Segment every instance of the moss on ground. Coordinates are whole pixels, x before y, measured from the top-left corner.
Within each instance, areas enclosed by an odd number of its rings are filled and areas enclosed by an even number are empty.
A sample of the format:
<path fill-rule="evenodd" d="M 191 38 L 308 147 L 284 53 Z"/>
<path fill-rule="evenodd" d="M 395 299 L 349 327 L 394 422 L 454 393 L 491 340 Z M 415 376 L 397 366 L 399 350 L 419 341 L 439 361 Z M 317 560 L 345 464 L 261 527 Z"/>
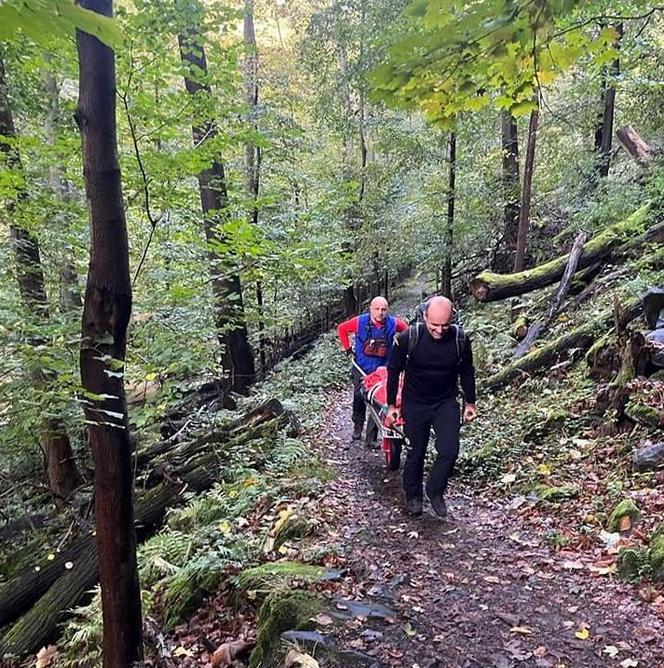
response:
<path fill-rule="evenodd" d="M 634 502 L 630 499 L 624 499 L 616 506 L 610 516 L 607 526 L 607 530 L 611 532 L 615 532 L 619 531 L 621 522 L 624 517 L 629 517 L 633 525 L 641 516 L 641 512 Z"/>
<path fill-rule="evenodd" d="M 647 549 L 630 547 L 621 550 L 618 557 L 618 576 L 623 580 L 629 582 L 635 582 L 641 580 L 650 569 L 650 561 Z"/>
<path fill-rule="evenodd" d="M 304 591 L 275 591 L 266 598 L 260 609 L 256 646 L 250 655 L 249 668 L 269 667 L 279 665 L 278 656 L 281 643 L 281 633 L 290 630 L 313 630 L 315 624 L 311 621 L 323 608 L 323 602 Z"/>
<path fill-rule="evenodd" d="M 285 561 L 283 562 L 270 562 L 246 569 L 237 576 L 238 587 L 243 590 L 278 589 L 287 588 L 295 581 L 308 583 L 315 582 L 321 579 L 326 571 L 324 567 L 296 562 Z"/>

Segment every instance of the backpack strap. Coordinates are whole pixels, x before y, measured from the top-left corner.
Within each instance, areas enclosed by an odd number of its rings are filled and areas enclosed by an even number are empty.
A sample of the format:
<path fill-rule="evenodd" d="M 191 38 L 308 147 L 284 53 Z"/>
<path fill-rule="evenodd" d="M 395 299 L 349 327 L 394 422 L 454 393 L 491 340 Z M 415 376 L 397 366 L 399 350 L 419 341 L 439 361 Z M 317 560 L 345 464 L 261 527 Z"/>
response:
<path fill-rule="evenodd" d="M 423 332 L 423 323 L 418 321 L 410 326 L 408 332 L 408 340 L 406 360 L 406 366 L 407 366 L 414 351 L 421 339 Z"/>
<path fill-rule="evenodd" d="M 457 365 L 460 366 L 461 364 L 463 351 L 465 347 L 466 343 L 466 335 L 464 330 L 457 324 L 453 324 L 450 326 L 454 328 L 455 336 L 455 341 L 457 356 Z"/>

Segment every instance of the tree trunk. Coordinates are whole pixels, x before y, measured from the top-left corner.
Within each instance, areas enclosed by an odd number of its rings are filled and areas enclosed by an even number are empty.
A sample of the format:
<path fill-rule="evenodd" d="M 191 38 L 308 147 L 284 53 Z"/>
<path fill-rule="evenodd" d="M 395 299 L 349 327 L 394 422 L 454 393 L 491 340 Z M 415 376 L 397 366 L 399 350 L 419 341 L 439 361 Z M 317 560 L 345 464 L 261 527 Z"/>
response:
<path fill-rule="evenodd" d="M 447 198 L 447 214 L 444 247 L 444 261 L 441 270 L 441 293 L 450 299 L 453 299 L 452 288 L 452 266 L 455 199 L 456 161 L 456 131 L 451 131 L 449 137 L 449 172 Z"/>
<path fill-rule="evenodd" d="M 519 214 L 518 232 L 513 271 L 518 272 L 523 271 L 527 244 L 527 240 L 530 222 L 530 213 L 532 189 L 532 183 L 538 123 L 539 117 L 539 106 L 532 111 L 530 116 L 528 138 L 525 162 L 524 167 L 524 175 Z"/>
<path fill-rule="evenodd" d="M 247 106 L 248 122 L 255 135 L 258 131 L 258 55 L 254 24 L 254 0 L 245 0 L 244 33 L 246 52 L 244 66 L 245 88 L 245 99 Z M 249 141 L 245 148 L 245 187 L 247 195 L 252 203 L 250 208 L 249 217 L 251 223 L 257 225 L 259 216 L 257 200 L 259 194 L 261 155 L 260 147 Z M 261 371 L 264 375 L 266 368 L 266 354 L 265 317 L 262 281 L 256 280 L 256 301 L 258 316 L 259 350 L 259 359 Z"/>
<path fill-rule="evenodd" d="M 94 479 L 95 513 L 104 627 L 103 644 L 105 668 L 122 668 L 142 659 L 142 623 L 134 525 L 132 459 L 123 378 L 127 330 L 132 302 L 127 235 L 116 139 L 116 87 L 114 51 L 94 37 L 79 30 L 76 35 L 79 60 L 79 97 L 76 119 L 81 131 L 84 173 L 91 229 L 91 249 L 82 323 L 81 360 L 81 377 L 86 399 L 84 406 L 95 469 Z M 112 16 L 112 0 L 82 0 L 80 6 L 106 16 Z"/>
<path fill-rule="evenodd" d="M 225 237 L 218 227 L 228 217 L 228 198 L 224 166 L 220 160 L 214 159 L 210 167 L 200 172 L 198 176 L 201 203 L 204 220 L 204 232 L 209 245 L 208 256 L 211 268 L 213 293 L 218 337 L 223 350 L 223 366 L 231 390 L 245 394 L 255 379 L 255 369 L 253 353 L 249 344 L 237 258 L 232 254 L 222 259 L 213 247 L 223 242 Z M 182 29 L 178 37 L 181 58 L 185 68 L 185 86 L 194 101 L 207 101 L 211 95 L 210 87 L 205 81 L 208 72 L 205 51 L 199 27 L 189 26 Z M 218 136 L 215 121 L 209 119 L 194 124 L 192 128 L 194 146 L 200 146 Z M 230 273 L 225 275 L 225 271 L 230 267 Z"/>
<path fill-rule="evenodd" d="M 610 165 L 613 130 L 616 87 L 616 80 L 620 73 L 620 67 L 619 58 L 616 58 L 611 65 L 606 68 L 602 80 L 602 86 L 600 106 L 598 117 L 598 123 L 595 133 L 596 171 L 599 177 L 604 178 L 608 176 Z M 615 45 L 618 49 L 623 33 L 623 27 L 622 23 L 614 27 L 617 33 Z"/>
<path fill-rule="evenodd" d="M 650 227 L 644 234 L 642 230 L 650 209 L 650 205 L 645 205 L 623 221 L 610 226 L 584 244 L 583 251 L 578 263 L 578 269 L 586 268 L 610 257 L 617 258 L 654 241 L 658 241 L 663 235 L 663 222 Z M 562 277 L 570 255 L 566 254 L 531 269 L 512 274 L 503 275 L 485 271 L 474 278 L 470 284 L 470 291 L 477 300 L 485 302 L 494 301 L 522 294 L 555 283 Z"/>
<path fill-rule="evenodd" d="M 518 148 L 518 129 L 517 120 L 505 109 L 501 114 L 502 166 L 502 185 L 504 202 L 503 207 L 503 247 L 499 252 L 494 270 L 500 272 L 509 271 L 513 266 L 517 243 L 519 223 L 520 199 L 520 182 Z"/>
<path fill-rule="evenodd" d="M 13 246 L 19 290 L 23 302 L 38 324 L 47 325 L 49 318 L 48 305 L 38 240 L 28 231 L 9 222 L 10 238 Z M 58 505 L 67 500 L 82 481 L 76 465 L 68 435 L 63 421 L 56 417 L 44 417 L 41 423 L 41 447 L 43 452 L 48 485 L 55 498 Z M 8 96 L 4 61 L 0 54 L 0 136 L 15 137 L 15 129 Z M 45 397 L 48 393 L 48 384 L 57 381 L 54 372 L 36 367 L 31 374 L 37 390 Z M 18 149 L 0 141 L 0 150 L 6 154 L 8 167 L 21 170 L 21 164 Z M 40 336 L 31 342 L 36 346 L 44 344 L 44 340 Z M 14 207 L 11 202 L 7 210 L 11 217 Z M 23 191 L 18 198 L 26 196 Z"/>
<path fill-rule="evenodd" d="M 70 252 L 65 250 L 59 259 L 60 269 L 60 308 L 62 312 L 70 312 L 80 308 L 82 304 L 74 258 Z M 46 141 L 50 146 L 54 146 L 57 140 L 57 129 L 60 118 L 59 91 L 55 78 L 51 71 L 47 69 L 44 74 L 44 81 L 47 98 L 47 112 L 45 124 Z M 68 189 L 62 177 L 61 170 L 55 162 L 49 165 L 49 179 L 51 188 L 55 196 L 66 203 L 71 199 Z M 52 223 L 56 227 L 61 222 L 56 218 Z"/>

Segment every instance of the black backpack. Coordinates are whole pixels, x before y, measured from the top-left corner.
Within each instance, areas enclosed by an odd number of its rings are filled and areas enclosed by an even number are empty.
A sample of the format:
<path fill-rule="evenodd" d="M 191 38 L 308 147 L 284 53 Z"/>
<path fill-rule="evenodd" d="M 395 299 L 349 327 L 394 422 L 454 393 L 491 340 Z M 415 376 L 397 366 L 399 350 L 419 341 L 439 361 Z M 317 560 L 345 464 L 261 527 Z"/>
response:
<path fill-rule="evenodd" d="M 428 300 L 424 300 L 417 305 L 413 311 L 406 318 L 409 324 L 412 325 L 419 323 L 424 323 L 424 312 Z M 453 310 L 451 323 L 460 327 L 462 325 L 459 311 L 454 306 Z"/>
<path fill-rule="evenodd" d="M 408 338 L 406 360 L 406 366 L 407 366 L 414 351 L 421 340 L 425 327 L 424 321 L 416 321 L 409 326 L 408 333 Z M 461 366 L 462 352 L 466 344 L 466 334 L 462 327 L 456 323 L 452 323 L 451 327 L 455 333 L 455 341 L 457 356 L 457 367 Z"/>

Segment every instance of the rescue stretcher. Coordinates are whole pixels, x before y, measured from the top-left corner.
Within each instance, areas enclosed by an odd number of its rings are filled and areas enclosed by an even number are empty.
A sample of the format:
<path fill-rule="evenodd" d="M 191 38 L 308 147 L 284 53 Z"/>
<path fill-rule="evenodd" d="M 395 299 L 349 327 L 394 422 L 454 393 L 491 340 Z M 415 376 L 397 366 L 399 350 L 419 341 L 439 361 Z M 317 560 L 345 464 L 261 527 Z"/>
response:
<path fill-rule="evenodd" d="M 385 457 L 388 468 L 394 471 L 399 470 L 403 446 L 409 443 L 403 431 L 403 422 L 401 418 L 396 423 L 386 426 L 387 411 L 388 407 L 387 400 L 387 368 L 382 366 L 372 373 L 366 374 L 353 359 L 353 364 L 362 376 L 362 390 L 363 396 L 369 410 L 370 417 L 377 426 L 381 449 Z M 400 406 L 403 377 L 401 377 L 397 396 L 397 406 Z"/>

